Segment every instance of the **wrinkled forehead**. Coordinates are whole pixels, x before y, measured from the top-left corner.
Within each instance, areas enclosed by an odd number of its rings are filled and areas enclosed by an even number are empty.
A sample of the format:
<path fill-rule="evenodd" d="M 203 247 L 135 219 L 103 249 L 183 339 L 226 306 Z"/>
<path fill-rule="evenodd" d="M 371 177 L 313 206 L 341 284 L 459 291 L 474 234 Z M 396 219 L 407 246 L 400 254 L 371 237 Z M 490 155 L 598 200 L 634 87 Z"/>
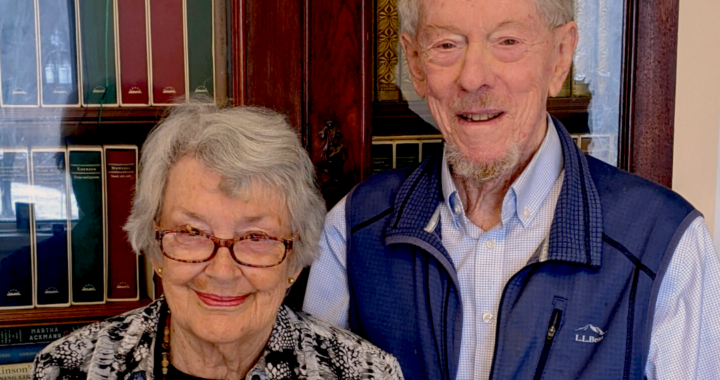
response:
<path fill-rule="evenodd" d="M 457 32 L 467 32 L 474 29 L 481 28 L 488 30 L 492 30 L 508 26 L 538 27 L 545 25 L 536 5 L 536 0 L 417 0 L 419 4 L 418 32 L 422 33 L 440 29 Z"/>

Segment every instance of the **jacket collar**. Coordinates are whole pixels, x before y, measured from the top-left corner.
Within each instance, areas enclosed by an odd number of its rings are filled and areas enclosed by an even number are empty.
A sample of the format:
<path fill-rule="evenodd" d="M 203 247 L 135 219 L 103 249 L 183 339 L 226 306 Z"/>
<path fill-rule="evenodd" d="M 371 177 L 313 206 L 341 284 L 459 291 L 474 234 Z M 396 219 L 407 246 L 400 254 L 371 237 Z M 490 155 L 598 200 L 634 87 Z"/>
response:
<path fill-rule="evenodd" d="M 549 245 L 548 260 L 563 261 L 587 265 L 591 267 L 599 267 L 601 263 L 602 239 L 602 214 L 599 195 L 590 175 L 587 159 L 560 122 L 553 118 L 562 148 L 565 170 L 565 176 L 551 226 Z M 389 244 L 402 241 L 415 241 L 419 239 L 435 248 L 452 263 L 449 255 L 442 245 L 440 234 L 440 224 L 438 223 L 434 233 L 424 231 L 439 204 L 443 199 L 441 180 L 442 154 L 437 154 L 421 163 L 402 184 L 395 199 L 394 210 L 385 233 L 385 243 Z"/>

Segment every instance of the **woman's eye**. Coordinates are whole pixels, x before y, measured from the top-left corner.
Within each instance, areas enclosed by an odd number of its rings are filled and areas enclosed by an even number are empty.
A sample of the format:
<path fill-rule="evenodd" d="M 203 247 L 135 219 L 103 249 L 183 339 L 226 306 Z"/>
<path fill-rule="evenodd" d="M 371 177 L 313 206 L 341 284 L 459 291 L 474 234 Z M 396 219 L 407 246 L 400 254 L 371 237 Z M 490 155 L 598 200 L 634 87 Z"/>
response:
<path fill-rule="evenodd" d="M 189 236 L 198 236 L 202 235 L 202 232 L 199 230 L 189 226 L 184 226 L 184 227 L 180 229 Z"/>

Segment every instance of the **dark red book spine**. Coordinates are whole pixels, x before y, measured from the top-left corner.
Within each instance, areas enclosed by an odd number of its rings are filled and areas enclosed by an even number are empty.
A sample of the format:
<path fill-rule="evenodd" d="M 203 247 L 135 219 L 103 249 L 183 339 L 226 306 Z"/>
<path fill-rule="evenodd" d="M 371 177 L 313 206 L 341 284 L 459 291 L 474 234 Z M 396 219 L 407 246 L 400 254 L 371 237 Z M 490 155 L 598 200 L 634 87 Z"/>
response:
<path fill-rule="evenodd" d="M 122 229 L 130 214 L 133 196 L 137 178 L 137 148 L 133 146 L 125 147 L 105 147 L 106 163 L 107 187 L 106 196 L 107 214 L 108 270 L 107 301 L 134 300 L 139 299 L 138 280 L 138 257 L 133 251 L 128 241 L 126 233 Z"/>
<path fill-rule="evenodd" d="M 147 36 L 147 23 L 146 0 L 119 0 L 117 4 L 118 10 L 118 25 L 121 95 L 121 105 L 150 105 Z"/>
<path fill-rule="evenodd" d="M 185 55 L 183 7 L 183 0 L 150 0 L 151 30 L 151 40 L 153 104 L 164 105 L 175 103 L 185 97 Z"/>

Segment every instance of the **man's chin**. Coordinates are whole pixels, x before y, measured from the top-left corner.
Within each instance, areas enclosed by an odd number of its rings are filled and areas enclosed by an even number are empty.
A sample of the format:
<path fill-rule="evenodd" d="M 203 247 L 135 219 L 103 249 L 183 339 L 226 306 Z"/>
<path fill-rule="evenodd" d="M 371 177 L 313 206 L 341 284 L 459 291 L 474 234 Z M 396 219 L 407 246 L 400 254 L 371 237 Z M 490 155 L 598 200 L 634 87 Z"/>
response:
<path fill-rule="evenodd" d="M 445 153 L 450 167 L 454 175 L 469 181 L 480 184 L 512 174 L 518 167 L 520 156 L 520 151 L 517 145 L 512 145 L 502 154 L 497 158 L 486 158 L 470 157 L 462 153 L 455 144 L 446 142 L 445 147 Z"/>

